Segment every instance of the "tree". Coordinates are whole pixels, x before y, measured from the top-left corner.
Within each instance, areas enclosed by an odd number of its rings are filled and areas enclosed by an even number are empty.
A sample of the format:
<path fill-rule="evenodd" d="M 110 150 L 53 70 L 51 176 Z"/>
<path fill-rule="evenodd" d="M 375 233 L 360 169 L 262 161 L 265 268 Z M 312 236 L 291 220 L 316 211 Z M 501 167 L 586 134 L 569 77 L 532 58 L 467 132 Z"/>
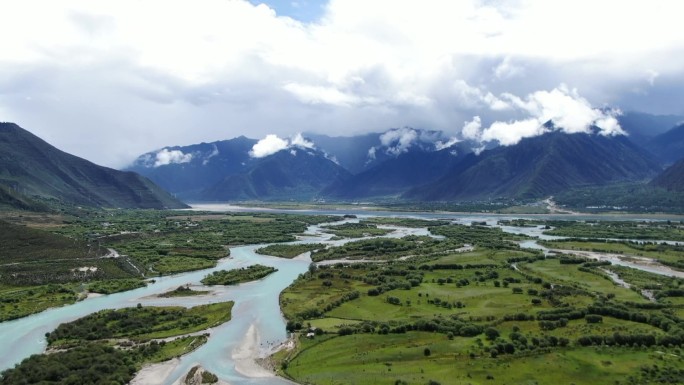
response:
<path fill-rule="evenodd" d="M 488 340 L 492 341 L 499 337 L 500 335 L 499 331 L 497 329 L 490 327 L 488 327 L 484 332 Z"/>

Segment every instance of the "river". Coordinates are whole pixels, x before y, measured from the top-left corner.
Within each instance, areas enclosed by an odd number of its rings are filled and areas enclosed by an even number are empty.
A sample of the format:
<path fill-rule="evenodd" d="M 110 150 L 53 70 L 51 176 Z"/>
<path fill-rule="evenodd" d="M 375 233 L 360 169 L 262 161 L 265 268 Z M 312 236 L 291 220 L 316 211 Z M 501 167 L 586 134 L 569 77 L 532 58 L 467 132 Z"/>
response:
<path fill-rule="evenodd" d="M 210 330 L 211 336 L 206 344 L 183 358 L 162 383 L 171 385 L 184 375 L 193 365 L 200 364 L 223 380 L 233 384 L 292 384 L 288 381 L 277 377 L 250 378 L 238 373 L 232 355 L 253 324 L 260 342 L 260 349 L 264 354 L 287 338 L 284 321 L 278 305 L 279 293 L 309 267 L 310 259 L 304 256 L 289 260 L 256 254 L 254 250 L 264 245 L 232 247 L 230 257 L 222 259 L 215 268 L 158 278 L 146 287 L 121 293 L 90 298 L 72 305 L 52 309 L 17 320 L 0 323 L 0 370 L 11 367 L 30 355 L 42 352 L 46 348 L 45 334 L 64 322 L 68 322 L 100 310 L 135 306 L 139 303 L 145 306 L 175 305 L 188 307 L 213 302 L 235 301 L 232 318 L 229 322 Z M 300 214 L 354 214 L 360 218 L 374 216 L 405 217 L 427 219 L 446 219 L 454 222 L 467 224 L 473 221 L 485 221 L 492 226 L 500 219 L 531 218 L 556 219 L 651 220 L 682 219 L 679 217 L 572 215 L 511 215 L 383 212 L 360 210 L 296 210 Z M 229 287 L 202 287 L 199 281 L 210 272 L 247 266 L 256 263 L 274 267 L 279 270 L 262 280 Z M 212 290 L 208 295 L 180 298 L 159 298 L 157 295 L 187 284 L 199 289 Z M 326 242 L 337 246 L 350 240 L 330 241 L 330 234 L 322 235 L 318 226 L 311 226 L 298 242 Z M 193 209 L 212 211 L 247 211 L 294 212 L 290 210 L 251 209 L 225 205 L 199 205 Z M 428 235 L 425 229 L 392 228 L 396 231 L 387 236 L 400 237 L 411 234 L 418 235 Z M 508 232 L 522 232 L 537 236 L 541 235 L 541 228 L 505 228 Z M 535 247 L 536 243 L 528 242 L 522 246 Z"/>

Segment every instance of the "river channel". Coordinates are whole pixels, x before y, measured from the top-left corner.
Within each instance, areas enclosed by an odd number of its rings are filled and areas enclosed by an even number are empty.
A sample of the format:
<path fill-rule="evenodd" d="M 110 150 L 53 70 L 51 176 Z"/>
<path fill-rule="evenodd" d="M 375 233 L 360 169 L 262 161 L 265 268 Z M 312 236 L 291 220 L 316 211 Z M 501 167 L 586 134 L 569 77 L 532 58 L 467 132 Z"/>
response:
<path fill-rule="evenodd" d="M 162 383 L 172 385 L 195 365 L 199 364 L 231 384 L 292 384 L 288 381 L 277 377 L 247 377 L 236 371 L 233 353 L 253 325 L 256 330 L 262 354 L 266 354 L 273 348 L 287 339 L 284 320 L 280 311 L 278 301 L 279 293 L 309 267 L 310 259 L 305 255 L 292 259 L 284 259 L 256 254 L 254 250 L 264 245 L 251 245 L 231 248 L 230 257 L 222 259 L 215 268 L 158 278 L 146 287 L 121 293 L 90 298 L 71 305 L 52 309 L 20 319 L 0 323 L 0 371 L 11 367 L 30 355 L 42 352 L 46 348 L 45 334 L 64 322 L 68 322 L 100 310 L 137 306 L 138 302 L 144 306 L 156 306 L 169 305 L 189 307 L 214 302 L 235 301 L 232 318 L 229 322 L 210 330 L 211 336 L 206 344 L 190 354 L 184 356 Z M 485 221 L 492 226 L 500 219 L 527 218 L 580 220 L 585 219 L 614 220 L 681 220 L 681 217 L 621 216 L 518 215 L 378 212 L 361 210 L 297 210 L 298 214 L 354 214 L 360 217 L 381 216 L 409 217 L 427 219 L 446 219 L 459 223 L 469 223 L 473 221 Z M 187 284 L 200 289 L 200 280 L 209 273 L 218 270 L 244 267 L 256 263 L 274 267 L 279 270 L 262 280 L 229 287 L 210 287 L 203 290 L 211 290 L 210 294 L 201 296 L 161 299 L 157 295 Z M 323 242 L 338 245 L 347 241 L 329 241 L 330 235 L 321 233 L 318 226 L 311 226 L 297 242 Z M 248 209 L 224 205 L 199 205 L 194 209 L 212 211 L 245 211 L 294 212 L 285 210 L 270 210 Z M 422 235 L 428 234 L 426 229 L 398 229 L 387 236 L 400 237 L 411 234 Z M 542 232 L 538 229 L 530 228 L 521 230 L 537 236 Z M 520 232 L 521 228 L 503 228 L 511 232 Z M 534 247 L 535 243 L 531 242 L 522 246 Z"/>

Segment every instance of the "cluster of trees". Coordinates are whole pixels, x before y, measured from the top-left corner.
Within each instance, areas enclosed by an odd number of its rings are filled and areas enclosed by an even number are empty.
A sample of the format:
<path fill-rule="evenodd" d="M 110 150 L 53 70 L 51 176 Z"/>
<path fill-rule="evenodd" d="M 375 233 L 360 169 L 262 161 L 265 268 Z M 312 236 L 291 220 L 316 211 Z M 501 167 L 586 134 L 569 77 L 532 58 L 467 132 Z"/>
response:
<path fill-rule="evenodd" d="M 318 243 L 308 243 L 306 244 L 297 244 L 293 245 L 283 244 L 275 244 L 260 248 L 256 249 L 256 253 L 273 256 L 285 258 L 293 258 L 297 256 L 306 252 L 321 249 L 325 249 L 326 245 Z"/>
<path fill-rule="evenodd" d="M 397 322 L 383 323 L 368 321 L 358 324 L 350 326 L 346 326 L 338 330 L 338 335 L 348 335 L 358 333 L 399 334 L 401 334 L 412 331 L 422 331 L 442 333 L 451 337 L 456 336 L 473 337 L 482 333 L 484 329 L 482 326 L 464 321 L 455 316 L 450 317 L 435 317 L 431 319 L 423 319 L 412 322 Z"/>
<path fill-rule="evenodd" d="M 97 344 L 86 344 L 67 351 L 46 355 L 34 355 L 24 360 L 14 368 L 6 370 L 0 374 L 4 385 L 45 383 L 70 385 L 125 384 L 129 383 L 137 370 L 135 362 L 131 354 L 111 347 Z"/>
<path fill-rule="evenodd" d="M 260 279 L 272 273 L 277 271 L 277 269 L 272 267 L 256 264 L 244 268 L 229 270 L 222 270 L 211 273 L 201 280 L 202 283 L 206 285 L 235 285 L 241 283 Z"/>
<path fill-rule="evenodd" d="M 499 227 L 480 226 L 476 225 L 470 226 L 451 224 L 453 225 L 430 227 L 428 229 L 432 234 L 441 235 L 449 239 L 450 241 L 462 244 L 471 244 L 491 249 L 519 249 L 518 245 L 508 241 L 517 238 L 512 234 L 506 234 Z"/>
<path fill-rule="evenodd" d="M 601 315 L 640 323 L 649 324 L 659 328 L 667 332 L 675 326 L 677 325 L 684 326 L 679 318 L 663 313 L 645 313 L 639 312 L 620 306 L 613 304 L 604 304 L 598 303 L 592 305 L 587 308 L 587 311 L 593 314 Z"/>
<path fill-rule="evenodd" d="M 169 308 L 139 307 L 137 308 L 126 308 L 115 310 L 103 310 L 71 322 L 62 324 L 53 331 L 45 335 L 49 345 L 61 340 L 97 340 L 135 336 L 155 332 L 200 325 L 207 322 L 207 318 L 190 313 L 189 309 L 181 308 Z"/>

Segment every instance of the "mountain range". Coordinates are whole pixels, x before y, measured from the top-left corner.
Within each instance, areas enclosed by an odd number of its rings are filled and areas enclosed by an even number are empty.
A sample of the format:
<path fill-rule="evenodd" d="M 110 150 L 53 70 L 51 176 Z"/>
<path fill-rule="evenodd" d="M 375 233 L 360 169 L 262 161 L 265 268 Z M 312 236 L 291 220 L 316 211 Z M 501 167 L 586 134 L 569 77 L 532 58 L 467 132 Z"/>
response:
<path fill-rule="evenodd" d="M 532 138 L 527 138 L 513 146 L 502 146 L 484 151 L 478 155 L 471 154 L 436 182 L 417 188 L 406 194 L 407 198 L 425 201 L 436 201 L 474 199 L 488 199 L 500 197 L 537 198 L 551 195 L 572 187 L 607 184 L 611 182 L 648 179 L 660 171 L 660 165 L 649 153 L 635 145 L 624 136 L 607 137 L 602 135 L 581 133 L 567 134 L 556 131 Z"/>
<path fill-rule="evenodd" d="M 224 141 L 190 146 L 165 148 L 140 156 L 130 169 L 147 176 L 164 188 L 188 200 L 203 201 L 260 200 L 305 200 L 316 199 L 352 201 L 362 199 L 409 199 L 422 201 L 473 200 L 499 198 L 539 198 L 571 188 L 629 181 L 647 181 L 661 171 L 661 161 L 628 136 L 601 136 L 598 130 L 590 134 L 565 134 L 548 121 L 545 135 L 526 139 L 514 146 L 501 146 L 473 153 L 474 143 L 451 141 L 439 132 L 408 128 L 393 129 L 386 132 L 345 138 L 320 135 L 306 135 L 308 147 L 290 146 L 267 156 L 255 157 L 252 152 L 259 141 L 242 137 Z M 652 134 L 653 141 L 660 137 Z"/>
<path fill-rule="evenodd" d="M 157 186 L 148 179 L 133 172 L 126 172 L 100 166 L 59 150 L 31 133 L 12 123 L 0 123 L 0 205 L 18 208 L 44 208 L 44 202 L 55 201 L 77 205 L 96 207 L 127 208 L 183 208 L 188 207 Z"/>
<path fill-rule="evenodd" d="M 175 196 L 187 202 L 260 200 L 265 201 L 301 201 L 320 200 L 343 201 L 373 200 L 454 201 L 506 198 L 536 199 L 580 187 L 600 186 L 621 182 L 647 183 L 684 152 L 684 124 L 665 131 L 663 127 L 679 117 L 657 117 L 635 114 L 623 117 L 628 135 L 604 136 L 596 127 L 592 133 L 565 134 L 549 120 L 543 128 L 546 134 L 521 140 L 517 145 L 483 148 L 477 143 L 455 140 L 440 132 L 405 127 L 378 133 L 347 137 L 332 137 L 313 133 L 284 140 L 274 136 L 260 140 L 241 137 L 209 143 L 167 147 L 141 155 L 124 172 L 102 167 L 59 150 L 11 122 L 0 125 L 0 206 L 28 209 L 43 209 L 50 200 L 85 206 L 141 208 L 186 208 Z M 682 166 L 680 162 L 653 180 L 652 185 L 673 191 L 681 188 Z M 650 130 L 639 125 L 640 120 L 656 127 Z M 635 139 L 634 134 L 646 139 L 640 141 Z"/>

